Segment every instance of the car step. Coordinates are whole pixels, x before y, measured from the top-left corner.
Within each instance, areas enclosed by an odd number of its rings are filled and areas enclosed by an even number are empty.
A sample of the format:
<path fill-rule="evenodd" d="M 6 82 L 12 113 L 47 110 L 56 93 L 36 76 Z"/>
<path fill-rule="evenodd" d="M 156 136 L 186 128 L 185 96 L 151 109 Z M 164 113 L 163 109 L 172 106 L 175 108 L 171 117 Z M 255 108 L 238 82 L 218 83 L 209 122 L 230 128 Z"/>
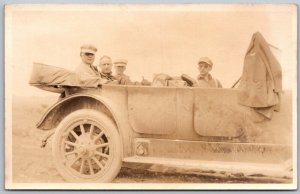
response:
<path fill-rule="evenodd" d="M 256 179 L 268 179 L 277 180 L 280 182 L 292 182 L 293 172 L 290 166 L 292 165 L 290 160 L 284 163 L 273 164 L 259 163 L 231 162 L 215 161 L 196 160 L 182 159 L 166 158 L 148 157 L 134 156 L 132 157 L 128 157 L 123 159 L 124 163 L 123 167 L 134 168 L 142 168 L 149 171 L 159 172 L 174 173 L 194 174 L 215 176 L 222 177 L 244 177 Z"/>
<path fill-rule="evenodd" d="M 174 158 L 186 160 L 194 160 L 234 162 L 249 163 L 260 163 L 271 164 L 282 163 L 291 159 L 292 157 L 292 148 L 290 145 L 280 144 L 252 143 L 244 143 L 222 142 L 212 142 L 200 141 L 180 140 L 160 139 L 148 138 L 136 138 L 134 145 L 135 149 L 134 151 L 134 155 L 142 157 L 167 158 Z"/>

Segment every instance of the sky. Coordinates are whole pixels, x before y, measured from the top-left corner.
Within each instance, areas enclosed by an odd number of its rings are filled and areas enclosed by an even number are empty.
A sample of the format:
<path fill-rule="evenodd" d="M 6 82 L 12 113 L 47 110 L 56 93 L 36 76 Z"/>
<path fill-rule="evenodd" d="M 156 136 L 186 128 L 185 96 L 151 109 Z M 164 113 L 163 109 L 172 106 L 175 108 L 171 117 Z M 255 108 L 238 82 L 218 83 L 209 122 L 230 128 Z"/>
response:
<path fill-rule="evenodd" d="M 174 76 L 179 76 L 184 73 L 196 78 L 198 73 L 197 64 L 199 58 L 205 56 L 211 58 L 214 64 L 211 74 L 219 80 L 225 88 L 230 88 L 235 81 L 242 75 L 244 57 L 253 33 L 259 31 L 269 43 L 280 49 L 273 52 L 281 63 L 283 74 L 283 89 L 291 89 L 292 83 L 296 83 L 296 58 L 297 54 L 296 7 L 292 5 L 248 5 L 243 5 L 105 5 L 30 5 L 22 5 L 6 7 L 5 14 L 5 60 L 6 88 L 11 88 L 12 95 L 27 96 L 35 95 L 40 96 L 49 95 L 49 93 L 28 85 L 33 63 L 37 62 L 73 70 L 80 64 L 80 46 L 87 43 L 95 45 L 98 49 L 94 65 L 98 64 L 101 56 L 108 55 L 113 59 L 124 58 L 128 60 L 126 74 L 130 76 L 132 81 L 140 81 L 144 77 L 151 81 L 155 73 L 164 73 Z"/>

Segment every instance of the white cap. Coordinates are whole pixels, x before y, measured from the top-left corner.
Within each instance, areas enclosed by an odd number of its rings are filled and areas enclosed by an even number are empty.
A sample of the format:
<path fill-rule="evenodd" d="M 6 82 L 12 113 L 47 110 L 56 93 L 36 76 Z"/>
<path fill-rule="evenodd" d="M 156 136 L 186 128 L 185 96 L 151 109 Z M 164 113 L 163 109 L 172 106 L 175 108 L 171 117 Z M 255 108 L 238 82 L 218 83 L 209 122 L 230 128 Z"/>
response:
<path fill-rule="evenodd" d="M 128 62 L 126 59 L 118 59 L 114 61 L 115 66 L 126 66 Z"/>
<path fill-rule="evenodd" d="M 81 48 L 80 47 L 82 53 L 90 53 L 95 54 L 97 52 L 97 48 L 95 46 L 88 44 L 84 44 L 86 45 L 82 45 Z"/>
<path fill-rule="evenodd" d="M 198 62 L 198 64 L 202 62 L 209 64 L 211 66 L 213 66 L 213 64 L 211 60 L 207 57 L 201 57 Z"/>

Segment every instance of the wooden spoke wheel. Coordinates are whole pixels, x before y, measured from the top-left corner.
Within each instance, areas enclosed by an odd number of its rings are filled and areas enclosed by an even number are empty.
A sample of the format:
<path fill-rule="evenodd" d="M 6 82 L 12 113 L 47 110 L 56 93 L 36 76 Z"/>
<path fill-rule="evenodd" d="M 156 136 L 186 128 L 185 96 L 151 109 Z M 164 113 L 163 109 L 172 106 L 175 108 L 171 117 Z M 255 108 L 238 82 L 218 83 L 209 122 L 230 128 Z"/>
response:
<path fill-rule="evenodd" d="M 100 112 L 94 110 L 84 109 L 73 112 L 67 116 L 59 125 L 55 133 L 52 148 L 53 152 L 54 162 L 59 172 L 67 181 L 74 182 L 109 182 L 113 180 L 118 173 L 121 167 L 121 149 L 120 138 L 116 127 L 110 118 Z"/>

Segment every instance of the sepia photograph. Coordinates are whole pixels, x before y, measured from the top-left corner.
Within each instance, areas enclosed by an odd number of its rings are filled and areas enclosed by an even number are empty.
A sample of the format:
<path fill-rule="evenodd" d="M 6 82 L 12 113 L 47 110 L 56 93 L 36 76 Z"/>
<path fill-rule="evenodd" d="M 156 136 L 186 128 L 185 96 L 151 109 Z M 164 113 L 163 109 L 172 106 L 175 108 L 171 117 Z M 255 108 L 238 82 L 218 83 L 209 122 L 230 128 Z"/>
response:
<path fill-rule="evenodd" d="M 41 189 L 144 190 L 242 190 L 297 190 L 297 5 L 293 4 L 7 4 L 5 10 L 5 189 Z"/>

